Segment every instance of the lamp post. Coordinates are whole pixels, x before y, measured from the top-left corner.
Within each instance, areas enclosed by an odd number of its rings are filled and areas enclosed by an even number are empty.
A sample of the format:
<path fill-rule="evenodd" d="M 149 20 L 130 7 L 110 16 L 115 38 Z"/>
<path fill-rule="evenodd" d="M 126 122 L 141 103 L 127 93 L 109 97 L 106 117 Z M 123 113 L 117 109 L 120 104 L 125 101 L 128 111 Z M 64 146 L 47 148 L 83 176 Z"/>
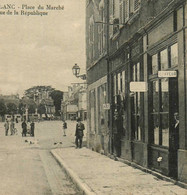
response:
<path fill-rule="evenodd" d="M 76 63 L 72 68 L 73 76 L 74 74 L 77 78 L 81 78 L 82 80 L 86 80 L 86 74 L 79 75 L 80 73 L 80 68 Z"/>

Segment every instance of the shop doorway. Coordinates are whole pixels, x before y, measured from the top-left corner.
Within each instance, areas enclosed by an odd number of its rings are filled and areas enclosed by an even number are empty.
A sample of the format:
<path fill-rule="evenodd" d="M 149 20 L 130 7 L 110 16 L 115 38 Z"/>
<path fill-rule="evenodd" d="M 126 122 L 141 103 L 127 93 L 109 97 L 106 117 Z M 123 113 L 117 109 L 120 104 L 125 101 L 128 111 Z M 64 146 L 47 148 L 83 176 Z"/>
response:
<path fill-rule="evenodd" d="M 179 139 L 178 130 L 179 132 L 179 126 L 178 115 L 178 78 L 157 78 L 151 81 L 150 97 L 150 137 L 151 145 L 149 153 L 149 163 L 151 168 L 156 170 L 166 175 L 176 178 L 177 176 L 177 154 Z"/>
<path fill-rule="evenodd" d="M 177 158 L 177 153 L 179 146 L 179 111 L 178 106 L 179 108 L 178 88 L 178 82 L 177 78 L 172 78 L 169 80 L 170 90 L 170 124 L 169 149 L 169 172 L 171 177 L 177 178 L 178 173 L 177 172 L 178 167 Z"/>

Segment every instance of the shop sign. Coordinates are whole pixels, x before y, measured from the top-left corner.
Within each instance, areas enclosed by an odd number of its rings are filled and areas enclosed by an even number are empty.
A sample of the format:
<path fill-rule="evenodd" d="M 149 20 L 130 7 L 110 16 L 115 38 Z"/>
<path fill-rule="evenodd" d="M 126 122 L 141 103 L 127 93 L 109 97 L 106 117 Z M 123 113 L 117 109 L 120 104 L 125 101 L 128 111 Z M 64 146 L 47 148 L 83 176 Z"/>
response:
<path fill-rule="evenodd" d="M 177 71 L 158 71 L 158 77 L 177 77 Z"/>
<path fill-rule="evenodd" d="M 147 86 L 147 82 L 130 82 L 130 91 L 133 92 L 147 92 L 148 87 Z"/>
<path fill-rule="evenodd" d="M 105 110 L 109 110 L 110 108 L 110 104 L 108 103 L 104 104 L 103 105 L 103 109 Z"/>

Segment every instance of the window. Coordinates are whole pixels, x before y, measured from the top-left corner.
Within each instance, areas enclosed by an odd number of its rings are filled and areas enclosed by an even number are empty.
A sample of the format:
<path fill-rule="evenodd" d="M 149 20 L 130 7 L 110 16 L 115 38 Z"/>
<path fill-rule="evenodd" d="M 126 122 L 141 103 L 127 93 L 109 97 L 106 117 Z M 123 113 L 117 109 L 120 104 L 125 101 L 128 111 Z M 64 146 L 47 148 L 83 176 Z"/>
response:
<path fill-rule="evenodd" d="M 98 88 L 98 120 L 99 132 L 104 124 L 105 126 L 106 124 L 106 122 L 107 110 L 104 110 L 103 108 L 103 104 L 106 104 L 107 103 L 106 90 L 106 83 L 104 84 L 99 87 Z M 99 133 L 101 133 L 100 131 Z"/>
<path fill-rule="evenodd" d="M 157 55 L 153 55 L 152 58 L 152 74 L 156 74 L 158 71 L 158 55 L 156 54 Z"/>
<path fill-rule="evenodd" d="M 91 132 L 94 132 L 95 133 L 96 131 L 95 120 L 96 122 L 95 118 L 96 118 L 95 114 L 96 116 L 96 111 L 95 113 L 96 107 L 95 109 L 96 105 L 95 90 L 92 90 L 92 92 L 91 90 L 89 94 L 90 98 L 89 96 L 90 104 L 90 126 Z"/>
<path fill-rule="evenodd" d="M 100 56 L 102 54 L 103 54 L 105 46 L 105 39 L 106 39 L 104 35 L 104 29 L 105 17 L 104 13 L 105 15 L 104 10 L 104 1 L 102 1 L 104 0 L 100 1 L 99 11 L 100 15 L 100 21 L 103 23 L 99 24 L 98 25 L 98 48 Z"/>
<path fill-rule="evenodd" d="M 131 118 L 132 122 L 133 135 L 135 140 L 142 140 L 143 126 L 143 111 L 142 113 L 143 106 L 142 108 L 141 103 L 143 96 L 144 95 L 140 92 L 135 92 L 132 97 L 131 102 L 132 120 Z M 132 68 L 132 80 L 136 82 L 137 81 L 141 81 L 141 70 L 140 63 L 136 63 L 138 64 L 134 64 Z"/>
<path fill-rule="evenodd" d="M 113 119 L 116 120 L 116 116 L 119 116 L 118 117 L 118 125 L 119 123 L 122 128 L 120 130 L 123 135 L 126 135 L 127 125 L 127 111 L 126 107 L 127 105 L 125 104 L 126 98 L 125 100 L 126 92 L 126 78 L 125 74 L 126 74 L 125 70 L 123 70 L 118 72 L 113 75 L 113 100 L 115 107 L 114 105 L 113 112 Z M 117 115 L 116 114 L 117 112 Z"/>
<path fill-rule="evenodd" d="M 174 67 L 178 65 L 178 44 L 177 43 L 173 45 L 172 44 L 170 51 L 171 51 L 170 55 L 171 59 L 171 67 Z"/>
<path fill-rule="evenodd" d="M 140 7 L 140 0 L 134 0 L 134 6 L 133 4 L 134 8 L 134 12 L 136 12 Z"/>
<path fill-rule="evenodd" d="M 129 0 L 120 0 L 119 11 L 119 23 L 122 24 L 128 21 L 129 17 Z"/>
<path fill-rule="evenodd" d="M 151 69 L 150 74 L 157 74 L 159 70 L 163 71 L 168 70 L 170 68 L 176 67 L 178 64 L 178 44 L 176 43 L 170 46 L 166 49 L 163 50 L 152 56 L 152 58 Z"/>
<path fill-rule="evenodd" d="M 161 70 L 165 70 L 168 69 L 168 50 L 166 49 L 160 52 L 160 58 Z"/>
<path fill-rule="evenodd" d="M 165 79 L 158 79 L 154 81 L 152 81 L 152 110 L 151 114 L 153 129 L 153 134 L 154 138 L 153 139 L 153 143 L 157 145 L 168 146 L 169 146 L 169 83 L 168 78 L 163 78 Z"/>
<path fill-rule="evenodd" d="M 112 15 L 113 20 L 113 24 L 115 24 L 111 26 L 113 26 L 113 34 L 114 34 L 118 32 L 119 32 L 119 16 L 120 18 L 119 11 L 120 7 L 119 6 L 119 1 L 121 0 L 113 0 L 112 4 L 113 3 L 112 9 L 114 10 L 112 10 L 113 16 Z"/>
<path fill-rule="evenodd" d="M 93 60 L 94 56 L 94 24 L 93 15 L 90 19 L 89 24 L 89 59 L 92 60 Z"/>

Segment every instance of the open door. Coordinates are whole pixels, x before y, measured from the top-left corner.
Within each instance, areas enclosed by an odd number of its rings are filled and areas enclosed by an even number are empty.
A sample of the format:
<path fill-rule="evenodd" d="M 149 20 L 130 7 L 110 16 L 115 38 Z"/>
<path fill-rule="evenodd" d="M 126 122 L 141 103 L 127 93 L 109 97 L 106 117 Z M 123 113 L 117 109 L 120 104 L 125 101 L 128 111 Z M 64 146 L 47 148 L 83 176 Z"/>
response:
<path fill-rule="evenodd" d="M 177 162 L 178 160 L 177 153 L 179 146 L 179 113 L 178 106 L 179 108 L 178 101 L 178 79 L 176 78 L 170 78 L 169 84 L 170 96 L 170 127 L 169 146 L 169 172 L 171 177 L 177 178 L 177 169 L 178 165 Z"/>

